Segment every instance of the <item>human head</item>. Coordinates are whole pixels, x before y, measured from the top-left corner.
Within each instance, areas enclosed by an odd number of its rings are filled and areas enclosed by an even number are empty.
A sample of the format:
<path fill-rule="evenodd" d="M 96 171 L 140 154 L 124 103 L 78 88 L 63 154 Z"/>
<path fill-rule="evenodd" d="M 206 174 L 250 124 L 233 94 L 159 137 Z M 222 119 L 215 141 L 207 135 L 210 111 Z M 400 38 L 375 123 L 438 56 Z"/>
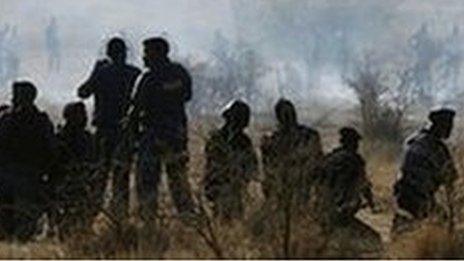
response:
<path fill-rule="evenodd" d="M 143 41 L 144 52 L 144 56 L 143 58 L 146 66 L 149 67 L 153 66 L 158 60 L 166 59 L 168 56 L 170 48 L 169 43 L 164 38 L 160 37 L 152 37 L 154 38 L 149 38 Z"/>
<path fill-rule="evenodd" d="M 66 125 L 69 125 L 74 126 L 80 128 L 85 128 L 87 125 L 88 120 L 86 108 L 84 103 L 82 102 L 71 102 L 73 103 L 68 103 L 65 107 L 63 111 L 63 117 L 66 121 Z"/>
<path fill-rule="evenodd" d="M 340 139 L 340 143 L 341 143 L 343 147 L 348 148 L 353 150 L 357 150 L 359 146 L 359 142 L 362 138 L 362 137 L 357 131 L 357 130 L 351 127 L 344 127 L 339 130 Z"/>
<path fill-rule="evenodd" d="M 297 124 L 297 117 L 295 108 L 292 102 L 288 100 L 284 99 L 279 99 L 275 106 L 275 114 L 278 121 L 280 125 L 285 126 L 292 126 Z"/>
<path fill-rule="evenodd" d="M 222 113 L 222 116 L 225 120 L 227 125 L 230 126 L 235 129 L 240 130 L 245 128 L 248 126 L 250 118 L 250 108 L 245 102 L 238 100 L 236 100 L 229 104 Z"/>
<path fill-rule="evenodd" d="M 108 42 L 107 47 L 106 53 L 108 57 L 112 59 L 113 62 L 118 63 L 125 63 L 127 55 L 127 50 L 126 45 L 123 39 L 118 37 L 114 37 Z"/>
<path fill-rule="evenodd" d="M 34 105 L 35 100 L 37 96 L 37 89 L 31 82 L 27 81 L 18 81 L 13 83 L 12 87 L 13 91 L 12 103 L 14 107 L 29 107 Z"/>
<path fill-rule="evenodd" d="M 437 137 L 441 138 L 446 139 L 450 137 L 453 126 L 454 117 L 456 113 L 455 112 L 454 110 L 447 108 L 443 108 L 435 110 L 434 110 L 430 112 L 428 117 L 432 124 L 431 129 L 432 133 L 436 135 Z"/>

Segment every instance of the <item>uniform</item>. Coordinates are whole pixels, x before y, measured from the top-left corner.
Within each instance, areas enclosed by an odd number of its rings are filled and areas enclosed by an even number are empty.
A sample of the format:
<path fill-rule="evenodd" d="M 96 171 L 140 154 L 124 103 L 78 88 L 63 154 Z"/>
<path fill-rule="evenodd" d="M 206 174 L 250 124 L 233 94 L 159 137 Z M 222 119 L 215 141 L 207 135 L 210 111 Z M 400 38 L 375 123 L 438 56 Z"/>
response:
<path fill-rule="evenodd" d="M 399 231 L 403 225 L 412 224 L 408 221 L 421 220 L 429 216 L 433 213 L 437 214 L 443 209 L 436 203 L 435 194 L 442 185 L 447 186 L 448 190 L 457 177 L 457 172 L 451 154 L 443 140 L 449 137 L 452 129 L 452 122 L 454 115 L 454 111 L 446 110 L 432 111 L 429 117 L 433 125 L 428 129 L 421 130 L 418 134 L 408 141 L 406 150 L 401 167 L 401 176 L 394 185 L 394 193 L 399 209 L 395 217 L 393 230 Z"/>
<path fill-rule="evenodd" d="M 126 117 L 131 101 L 131 97 L 136 80 L 141 73 L 140 69 L 122 62 L 111 62 L 108 60 L 102 60 L 97 63 L 89 79 L 78 89 L 78 95 L 82 98 L 87 98 L 93 95 L 95 101 L 93 118 L 92 123 L 96 128 L 96 132 L 95 139 L 98 158 L 103 167 L 102 171 L 105 177 L 101 179 L 106 185 L 108 171 L 113 167 L 113 201 L 112 207 L 115 213 L 124 217 L 128 215 L 129 197 L 129 172 L 132 161 L 132 154 L 119 151 L 120 146 L 124 141 L 125 135 L 122 124 L 123 117 Z M 110 40 L 108 47 L 108 53 L 115 58 L 122 56 L 125 57 L 126 50 L 124 42 L 118 38 Z"/>
<path fill-rule="evenodd" d="M 179 64 L 171 62 L 168 58 L 164 58 L 143 75 L 138 85 L 134 99 L 137 115 L 137 119 L 143 130 L 140 135 L 137 168 L 137 184 L 138 194 L 142 210 L 142 215 L 148 218 L 153 216 L 156 209 L 157 196 L 162 167 L 164 163 L 169 179 L 169 184 L 177 209 L 181 212 L 193 212 L 193 202 L 191 198 L 189 185 L 187 177 L 187 164 L 189 159 L 187 148 L 187 118 L 185 110 L 185 103 L 191 99 L 191 78 L 187 71 Z"/>
<path fill-rule="evenodd" d="M 399 207 L 408 211 L 415 217 L 419 218 L 426 217 L 428 213 L 435 205 L 435 200 L 434 195 L 438 188 L 447 181 L 456 178 L 456 171 L 453 160 L 449 151 L 445 144 L 440 139 L 436 139 L 426 131 L 424 131 L 409 141 L 407 151 L 402 164 L 401 171 L 403 175 L 401 179 L 395 184 L 395 195 L 397 198 Z"/>
<path fill-rule="evenodd" d="M 10 111 L 4 113 L 0 119 L 0 193 L 1 203 L 3 207 L 0 216 L 2 229 L 6 236 L 12 236 L 19 239 L 27 239 L 36 232 L 38 220 L 44 212 L 48 203 L 44 178 L 49 172 L 54 160 L 54 152 L 56 148 L 56 142 L 54 138 L 54 128 L 47 114 L 38 110 L 34 105 L 27 108 L 17 109 L 13 107 Z"/>
<path fill-rule="evenodd" d="M 366 202 L 372 202 L 373 198 L 372 199 L 371 185 L 366 176 L 364 159 L 357 152 L 344 148 L 337 148 L 325 157 L 323 167 L 323 185 L 326 191 L 321 200 L 327 201 L 327 210 L 330 215 L 334 215 L 342 217 L 353 217 L 363 206 Z"/>
<path fill-rule="evenodd" d="M 249 182 L 257 170 L 257 158 L 251 140 L 245 133 L 241 132 L 234 133 L 223 128 L 212 132 L 205 146 L 206 162 L 206 175 L 203 182 L 206 198 L 213 203 L 213 208 L 216 215 L 226 219 L 242 218 L 244 213 L 243 198 L 243 194 Z"/>
<path fill-rule="evenodd" d="M 335 149 L 326 156 L 323 161 L 322 172 L 320 183 L 321 187 L 319 191 L 318 200 L 319 213 L 322 222 L 331 225 L 346 221 L 353 220 L 356 213 L 366 205 L 374 208 L 373 195 L 371 189 L 371 184 L 367 178 L 365 168 L 365 162 L 361 155 L 357 152 L 361 136 L 353 128 L 345 127 L 340 130 L 341 141 L 341 146 Z"/>
<path fill-rule="evenodd" d="M 66 124 L 57 132 L 58 148 L 58 155 L 54 174 L 50 179 L 50 192 L 55 199 L 56 203 L 51 210 L 51 217 L 53 225 L 58 225 L 62 233 L 60 234 L 67 234 L 67 230 L 76 226 L 88 227 L 95 216 L 102 206 L 103 192 L 105 191 L 104 182 L 95 179 L 101 179 L 102 175 L 96 175 L 96 161 L 94 137 L 90 132 L 85 129 L 86 121 L 86 112 L 83 103 L 71 103 L 65 107 L 65 112 Z M 84 119 L 82 124 L 74 122 L 77 119 Z"/>
<path fill-rule="evenodd" d="M 312 184 L 319 174 L 321 161 L 323 156 L 322 149 L 318 132 L 312 129 L 302 125 L 288 128 L 281 128 L 270 135 L 264 137 L 261 147 L 265 177 L 263 184 L 263 191 L 267 198 L 277 197 L 283 200 L 282 196 L 288 196 L 289 193 L 293 194 L 299 204 L 304 204 L 308 200 Z"/>

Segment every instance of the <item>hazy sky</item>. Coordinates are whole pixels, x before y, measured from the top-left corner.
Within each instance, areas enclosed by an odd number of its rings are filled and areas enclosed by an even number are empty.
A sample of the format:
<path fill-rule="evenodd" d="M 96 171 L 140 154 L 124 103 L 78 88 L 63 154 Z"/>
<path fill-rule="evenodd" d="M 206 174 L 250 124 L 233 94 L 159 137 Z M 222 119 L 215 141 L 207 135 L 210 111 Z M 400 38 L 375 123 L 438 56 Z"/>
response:
<path fill-rule="evenodd" d="M 60 101 L 73 99 L 76 86 L 87 76 L 104 44 L 108 38 L 123 31 L 127 39 L 133 43 L 136 49 L 140 47 L 140 41 L 145 37 L 157 35 L 164 31 L 169 33 L 168 38 L 175 43 L 180 55 L 208 51 L 216 30 L 220 30 L 231 39 L 241 33 L 247 38 L 258 38 L 258 44 L 267 41 L 256 36 L 264 35 L 262 31 L 256 30 L 255 21 L 260 21 L 263 15 L 259 4 L 274 2 L 279 3 L 284 7 L 304 3 L 305 0 L 0 0 L 0 28 L 7 23 L 17 26 L 19 39 L 17 45 L 21 57 L 20 76 L 33 79 L 38 85 L 49 88 L 45 96 Z M 354 39 L 380 49 L 385 53 L 395 53 L 400 45 L 406 43 L 408 38 L 424 20 L 431 23 L 446 35 L 452 23 L 464 24 L 464 0 L 311 0 L 306 2 L 313 7 L 307 15 L 312 16 L 320 11 L 325 21 L 337 20 L 329 16 L 344 16 L 347 9 L 352 11 L 347 17 L 353 21 L 362 21 L 350 27 L 350 33 L 367 36 L 367 39 Z M 58 23 L 59 35 L 62 41 L 63 67 L 60 75 L 49 75 L 46 71 L 46 57 L 44 51 L 44 30 L 51 16 L 56 16 Z M 251 19 L 235 22 L 237 6 L 242 14 L 250 10 Z M 387 24 L 378 29 L 379 21 L 374 21 L 379 17 L 385 17 L 386 13 L 392 17 Z M 328 83 L 342 84 L 331 76 L 326 78 Z M 140 51 L 136 50 L 134 56 L 140 66 Z M 272 47 L 266 54 L 270 59 L 273 53 Z M 371 31 L 366 32 L 365 27 L 376 34 L 370 39 Z M 289 35 L 282 35 L 282 38 L 291 38 L 292 31 Z M 359 17 L 352 18 L 352 13 Z"/>
<path fill-rule="evenodd" d="M 17 24 L 23 34 L 29 34 L 32 42 L 36 33 L 40 33 L 51 15 L 55 15 L 60 24 L 60 31 L 70 44 L 74 43 L 79 46 L 90 41 L 101 39 L 124 29 L 135 38 L 141 35 L 147 35 L 167 31 L 178 41 L 180 50 L 200 48 L 211 36 L 211 32 L 216 29 L 231 30 L 231 15 L 228 0 L 111 0 L 20 0 L 0 0 L 0 22 L 6 22 Z"/>

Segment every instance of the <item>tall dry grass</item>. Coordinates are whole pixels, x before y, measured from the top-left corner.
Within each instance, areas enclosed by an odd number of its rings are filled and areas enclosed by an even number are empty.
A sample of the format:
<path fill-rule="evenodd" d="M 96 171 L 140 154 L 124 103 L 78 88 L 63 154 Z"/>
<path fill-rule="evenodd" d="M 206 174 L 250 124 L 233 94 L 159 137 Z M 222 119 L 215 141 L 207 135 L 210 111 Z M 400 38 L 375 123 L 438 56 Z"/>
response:
<path fill-rule="evenodd" d="M 392 187 L 398 167 L 399 155 L 391 152 L 387 145 L 380 149 L 362 151 L 366 156 L 368 172 L 373 184 L 373 190 L 382 211 L 375 214 L 363 209 L 357 216 L 364 223 L 380 234 L 383 246 L 379 246 L 378 238 L 362 224 L 357 231 L 339 226 L 330 233 L 324 230 L 312 219 L 310 207 L 300 215 L 293 215 L 289 253 L 283 253 L 283 244 L 279 214 L 263 205 L 264 200 L 259 183 L 253 182 L 248 189 L 246 216 L 243 222 L 223 223 L 208 217 L 209 225 L 200 227 L 183 223 L 175 216 L 165 179 L 160 192 L 161 212 L 164 216 L 161 222 L 145 227 L 140 227 L 137 221 L 117 228 L 103 214 L 98 217 L 92 230 L 81 230 L 67 236 L 63 241 L 47 238 L 24 244 L 5 242 L 0 244 L 0 258 L 191 258 L 320 258 L 373 257 L 396 258 L 419 258 L 464 257 L 460 228 L 462 221 L 457 218 L 456 233 L 451 236 L 444 228 L 433 225 L 425 225 L 419 230 L 392 241 L 390 233 L 391 222 L 394 212 L 394 201 L 392 197 Z M 202 149 L 208 130 L 204 125 L 193 125 L 190 146 L 191 159 L 189 164 L 190 170 L 190 182 L 198 203 L 200 188 L 199 183 L 202 179 L 204 162 Z M 321 131 L 325 152 L 334 147 L 337 141 L 336 129 L 340 126 Z M 260 123 L 251 127 L 249 131 L 256 145 L 263 132 L 270 129 L 272 125 Z M 455 149 L 456 161 L 461 162 L 464 157 L 464 150 Z M 457 139 L 453 141 L 462 145 L 461 140 Z M 463 169 L 459 166 L 461 173 Z"/>

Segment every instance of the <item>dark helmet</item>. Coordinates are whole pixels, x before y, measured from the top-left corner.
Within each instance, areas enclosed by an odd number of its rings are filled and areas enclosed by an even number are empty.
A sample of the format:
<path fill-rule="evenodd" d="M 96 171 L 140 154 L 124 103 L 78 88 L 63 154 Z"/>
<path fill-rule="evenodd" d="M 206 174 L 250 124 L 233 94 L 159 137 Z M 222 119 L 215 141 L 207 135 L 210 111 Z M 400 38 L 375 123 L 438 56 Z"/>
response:
<path fill-rule="evenodd" d="M 19 82 L 14 82 L 12 86 L 13 90 L 13 102 L 15 105 L 24 104 L 33 104 L 36 98 L 38 93 L 37 89 L 34 85 L 34 84 L 28 81 L 17 81 Z"/>
<path fill-rule="evenodd" d="M 238 127 L 243 128 L 247 126 L 249 122 L 250 118 L 250 107 L 244 102 L 239 100 L 235 100 L 227 105 L 223 111 L 222 113 L 222 117 L 228 122 L 233 123 Z"/>
<path fill-rule="evenodd" d="M 454 118 L 456 113 L 454 110 L 447 108 L 439 108 L 441 109 L 434 110 L 430 112 L 428 117 L 429 119 L 433 124 L 440 125 L 444 123 L 448 123 L 452 121 Z"/>
<path fill-rule="evenodd" d="M 445 139 L 450 137 L 453 127 L 453 120 L 456 114 L 454 110 L 446 108 L 439 108 L 441 109 L 433 110 L 431 111 L 428 118 L 432 123 L 431 129 L 434 133 L 440 137 Z"/>
<path fill-rule="evenodd" d="M 107 45 L 107 55 L 112 58 L 123 57 L 125 57 L 126 53 L 127 50 L 126 45 L 123 39 L 118 37 L 111 38 Z"/>
<path fill-rule="evenodd" d="M 358 132 L 356 129 L 349 127 L 344 127 L 339 130 L 340 140 L 342 144 L 357 142 L 362 139 L 362 137 Z"/>
<path fill-rule="evenodd" d="M 66 122 L 78 125 L 85 126 L 86 126 L 87 122 L 87 113 L 85 105 L 83 102 L 71 102 L 73 103 L 68 103 L 65 107 L 63 111 L 63 117 L 66 121 Z"/>
<path fill-rule="evenodd" d="M 274 110 L 275 108 L 275 113 L 278 120 L 281 124 L 286 125 L 292 125 L 296 123 L 297 121 L 296 109 L 291 101 L 281 98 L 276 104 Z"/>
<path fill-rule="evenodd" d="M 151 50 L 161 55 L 162 56 L 167 56 L 170 50 L 170 47 L 168 41 L 161 37 L 151 37 L 153 38 L 149 38 L 143 41 L 143 44 L 146 49 Z"/>

